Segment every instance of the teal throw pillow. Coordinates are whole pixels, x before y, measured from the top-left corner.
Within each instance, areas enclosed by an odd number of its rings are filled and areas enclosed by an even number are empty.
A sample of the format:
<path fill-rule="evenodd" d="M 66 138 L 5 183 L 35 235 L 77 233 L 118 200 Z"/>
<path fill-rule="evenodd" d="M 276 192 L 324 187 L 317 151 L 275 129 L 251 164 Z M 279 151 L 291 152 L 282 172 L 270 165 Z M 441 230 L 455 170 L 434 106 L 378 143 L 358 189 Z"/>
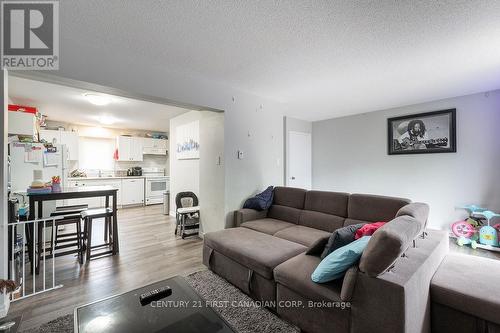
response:
<path fill-rule="evenodd" d="M 355 241 L 337 249 L 324 258 L 317 267 L 311 276 L 312 281 L 318 283 L 323 283 L 335 280 L 343 277 L 347 269 L 354 265 L 360 258 L 371 237 L 372 236 L 364 236 Z"/>

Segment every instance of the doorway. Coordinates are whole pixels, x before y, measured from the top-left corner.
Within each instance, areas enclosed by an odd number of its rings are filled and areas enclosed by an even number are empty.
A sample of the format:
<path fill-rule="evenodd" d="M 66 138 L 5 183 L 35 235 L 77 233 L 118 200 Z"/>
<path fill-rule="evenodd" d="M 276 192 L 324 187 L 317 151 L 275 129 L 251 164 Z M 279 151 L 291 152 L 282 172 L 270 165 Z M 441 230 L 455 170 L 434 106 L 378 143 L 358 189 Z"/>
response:
<path fill-rule="evenodd" d="M 296 131 L 288 131 L 287 163 L 286 186 L 308 189 L 311 189 L 312 185 L 312 162 L 311 133 L 300 132 Z"/>

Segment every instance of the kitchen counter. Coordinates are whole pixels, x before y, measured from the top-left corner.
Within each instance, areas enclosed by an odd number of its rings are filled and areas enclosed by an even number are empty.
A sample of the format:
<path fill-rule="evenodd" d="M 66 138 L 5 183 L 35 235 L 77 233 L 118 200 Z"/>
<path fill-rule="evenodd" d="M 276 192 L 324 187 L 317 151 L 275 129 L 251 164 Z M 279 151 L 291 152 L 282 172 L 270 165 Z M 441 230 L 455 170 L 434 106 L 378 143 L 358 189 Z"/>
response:
<path fill-rule="evenodd" d="M 72 181 L 92 180 L 103 180 L 122 179 L 128 179 L 152 177 L 158 177 L 156 176 L 120 176 L 122 177 L 116 176 L 104 176 L 102 177 L 71 177 L 67 178 L 67 180 Z M 169 176 L 162 176 L 160 177 L 165 177 L 169 178 Z"/>
<path fill-rule="evenodd" d="M 71 181 L 93 180 L 103 180 L 122 179 L 128 179 L 141 178 L 145 178 L 145 176 L 125 176 L 121 177 L 111 176 L 105 176 L 101 177 L 69 177 L 68 180 Z"/>

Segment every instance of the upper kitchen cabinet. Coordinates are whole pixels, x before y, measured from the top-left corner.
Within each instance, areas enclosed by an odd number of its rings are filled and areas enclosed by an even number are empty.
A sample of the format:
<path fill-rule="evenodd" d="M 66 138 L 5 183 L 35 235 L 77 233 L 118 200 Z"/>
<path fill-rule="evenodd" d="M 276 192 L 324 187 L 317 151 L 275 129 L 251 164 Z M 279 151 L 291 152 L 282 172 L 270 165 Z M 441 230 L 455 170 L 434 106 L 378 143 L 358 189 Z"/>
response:
<path fill-rule="evenodd" d="M 56 144 L 61 144 L 66 146 L 68 151 L 68 160 L 73 161 L 78 160 L 79 147 L 78 142 L 78 133 L 76 132 L 55 130 L 40 130 L 40 140 L 45 140 L 51 143 L 55 140 Z"/>
<path fill-rule="evenodd" d="M 143 154 L 156 155 L 167 155 L 168 140 L 163 139 L 147 138 L 143 138 Z"/>
<path fill-rule="evenodd" d="M 118 136 L 117 139 L 118 161 L 143 161 L 143 138 L 126 136 Z"/>
<path fill-rule="evenodd" d="M 26 112 L 12 111 L 8 111 L 8 134 L 32 136 L 36 135 L 37 131 L 37 122 L 35 114 L 30 113 Z"/>

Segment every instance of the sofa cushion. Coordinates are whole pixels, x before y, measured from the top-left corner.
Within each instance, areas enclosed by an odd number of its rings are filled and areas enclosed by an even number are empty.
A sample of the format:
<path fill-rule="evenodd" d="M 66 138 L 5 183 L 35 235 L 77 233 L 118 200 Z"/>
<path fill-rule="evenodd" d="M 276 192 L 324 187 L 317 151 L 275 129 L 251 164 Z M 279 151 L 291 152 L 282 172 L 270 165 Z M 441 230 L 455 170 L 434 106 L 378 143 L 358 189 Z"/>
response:
<path fill-rule="evenodd" d="M 260 219 L 246 222 L 241 225 L 241 227 L 244 227 L 271 235 L 273 235 L 277 232 L 283 229 L 287 228 L 291 226 L 295 226 L 295 224 L 275 219 L 269 218 L 263 218 L 265 219 Z"/>
<path fill-rule="evenodd" d="M 339 216 L 333 215 L 328 214 L 315 211 L 306 210 L 302 210 L 298 223 L 300 225 L 323 230 L 325 231 L 332 232 L 337 229 L 343 226 L 345 218 Z"/>
<path fill-rule="evenodd" d="M 284 239 L 309 247 L 316 241 L 321 238 L 329 237 L 330 233 L 320 230 L 312 228 L 301 226 L 296 225 L 281 230 L 274 234 L 274 236 L 279 238 Z"/>
<path fill-rule="evenodd" d="M 299 209 L 303 209 L 304 207 L 305 196 L 307 191 L 303 189 L 288 187 L 276 187 L 274 190 L 274 195 L 273 204 L 282 206 L 286 206 L 295 208 Z"/>
<path fill-rule="evenodd" d="M 418 236 L 420 229 L 420 224 L 413 217 L 407 216 L 399 216 L 380 228 L 374 233 L 361 258 L 359 267 L 361 271 L 367 273 L 368 276 L 375 277 L 386 271 L 401 255 L 412 243 L 413 240 Z"/>
<path fill-rule="evenodd" d="M 317 283 L 324 283 L 339 279 L 344 276 L 347 270 L 355 264 L 357 263 L 368 243 L 371 237 L 372 236 L 364 236 L 359 239 L 335 250 L 323 259 L 311 275 L 312 280 Z"/>
<path fill-rule="evenodd" d="M 314 283 L 311 279 L 311 275 L 321 261 L 319 257 L 301 254 L 281 264 L 274 269 L 274 278 L 276 282 L 292 290 L 306 298 L 317 301 L 327 300 L 330 301 L 341 301 L 340 296 L 342 285 L 342 281 L 340 280 L 330 282 L 323 284 Z"/>
<path fill-rule="evenodd" d="M 315 211 L 327 214 L 340 216 L 341 217 L 347 217 L 347 209 L 349 197 L 348 193 L 337 192 L 319 191 L 307 191 L 305 198 L 305 202 L 304 209 L 306 210 Z"/>
<path fill-rule="evenodd" d="M 409 203 L 410 203 L 410 200 L 401 198 L 382 196 L 361 194 L 353 194 L 349 197 L 348 210 L 348 218 L 372 222 L 385 221 L 389 221 L 395 217 L 399 209 Z"/>
<path fill-rule="evenodd" d="M 216 251 L 254 271 L 267 279 L 272 279 L 273 275 L 273 269 L 281 263 L 307 250 L 305 246 L 246 228 L 239 227 L 208 233 L 204 235 L 204 241 L 206 245 Z"/>
<path fill-rule="evenodd" d="M 346 218 L 343 225 L 345 227 L 350 225 L 363 224 L 370 223 L 373 221 L 360 220 L 356 219 Z"/>
<path fill-rule="evenodd" d="M 320 238 L 311 245 L 306 252 L 306 255 L 313 255 L 318 256 L 322 254 L 327 244 L 330 237 L 329 236 L 325 236 L 325 237 Z"/>
<path fill-rule="evenodd" d="M 421 226 L 421 232 L 425 229 L 429 214 L 429 207 L 426 203 L 414 202 L 416 203 L 411 203 L 404 206 L 398 210 L 396 216 L 400 216 L 407 215 L 412 217 L 416 219 Z"/>
<path fill-rule="evenodd" d="M 431 294 L 432 302 L 438 303 L 460 311 L 500 325 L 500 301 L 498 296 L 500 295 L 500 285 L 497 280 L 500 275 L 500 262 L 497 260 L 468 255 L 456 254 L 448 254 L 444 259 L 431 280 Z"/>
<path fill-rule="evenodd" d="M 333 232 L 329 238 L 328 242 L 321 253 L 321 259 L 323 259 L 327 256 L 332 252 L 343 246 L 347 245 L 355 240 L 355 235 L 356 231 L 364 225 L 364 222 L 359 224 L 351 225 L 341 228 L 340 228 Z"/>
<path fill-rule="evenodd" d="M 239 209 L 234 212 L 234 226 L 237 227 L 241 225 L 242 223 L 253 220 L 266 218 L 265 217 L 267 216 L 267 211 L 259 211 L 251 209 Z"/>
<path fill-rule="evenodd" d="M 300 216 L 302 212 L 302 210 L 301 209 L 293 208 L 293 207 L 277 205 L 273 204 L 268 211 L 268 217 L 296 224 L 298 224 Z"/>

